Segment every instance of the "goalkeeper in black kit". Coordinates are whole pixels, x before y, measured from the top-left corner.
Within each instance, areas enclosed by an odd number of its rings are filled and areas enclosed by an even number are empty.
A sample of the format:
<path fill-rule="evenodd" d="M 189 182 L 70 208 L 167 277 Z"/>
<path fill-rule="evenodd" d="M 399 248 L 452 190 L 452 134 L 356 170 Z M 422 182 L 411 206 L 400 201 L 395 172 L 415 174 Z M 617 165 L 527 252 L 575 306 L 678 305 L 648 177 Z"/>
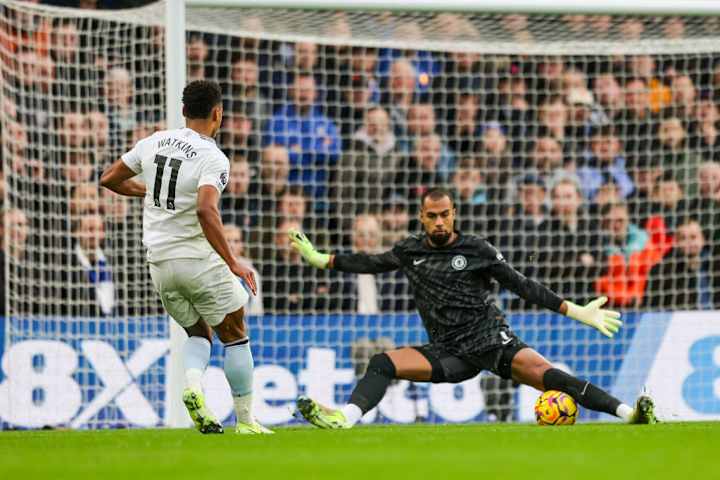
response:
<path fill-rule="evenodd" d="M 640 395 L 634 408 L 623 403 L 595 385 L 559 370 L 515 335 L 509 326 L 503 313 L 489 300 L 494 281 L 526 300 L 584 323 L 611 337 L 622 325 L 619 313 L 601 308 L 607 299 L 602 297 L 580 306 L 563 299 L 539 283 L 527 278 L 507 264 L 501 253 L 483 238 L 454 230 L 456 211 L 451 193 L 443 189 L 430 189 L 421 198 L 420 218 L 425 233 L 398 242 L 390 251 L 376 255 L 361 254 L 335 255 L 318 252 L 302 233 L 295 231 L 289 233 L 293 248 L 297 249 L 306 261 L 318 268 L 330 268 L 345 272 L 373 274 L 401 269 L 408 278 L 413 291 L 418 311 L 429 337 L 429 344 L 401 348 L 372 356 L 365 374 L 353 390 L 348 404 L 337 410 L 328 408 L 307 397 L 300 396 L 297 401 L 298 411 L 314 426 L 329 429 L 350 428 L 381 401 L 393 379 L 404 379 L 416 382 L 457 383 L 469 379 L 486 370 L 506 379 L 531 386 L 541 391 L 558 390 L 569 394 L 583 407 L 619 417 L 629 423 L 656 423 L 653 401 L 648 395 Z"/>

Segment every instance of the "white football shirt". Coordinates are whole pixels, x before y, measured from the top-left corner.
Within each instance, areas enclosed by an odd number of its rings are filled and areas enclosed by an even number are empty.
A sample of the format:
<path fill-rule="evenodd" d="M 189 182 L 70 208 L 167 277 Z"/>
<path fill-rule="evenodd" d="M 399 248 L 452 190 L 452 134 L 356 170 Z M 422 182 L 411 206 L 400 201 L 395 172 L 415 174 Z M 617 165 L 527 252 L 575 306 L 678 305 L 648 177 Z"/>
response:
<path fill-rule="evenodd" d="M 197 216 L 197 193 L 200 186 L 213 185 L 221 194 L 229 180 L 229 160 L 216 145 L 214 140 L 188 128 L 159 131 L 137 143 L 134 148 L 122 156 L 123 162 L 143 179 L 148 189 L 144 201 L 143 224 L 143 243 L 147 249 L 147 258 L 150 263 L 171 259 L 184 258 L 204 258 L 215 251 L 204 235 Z"/>

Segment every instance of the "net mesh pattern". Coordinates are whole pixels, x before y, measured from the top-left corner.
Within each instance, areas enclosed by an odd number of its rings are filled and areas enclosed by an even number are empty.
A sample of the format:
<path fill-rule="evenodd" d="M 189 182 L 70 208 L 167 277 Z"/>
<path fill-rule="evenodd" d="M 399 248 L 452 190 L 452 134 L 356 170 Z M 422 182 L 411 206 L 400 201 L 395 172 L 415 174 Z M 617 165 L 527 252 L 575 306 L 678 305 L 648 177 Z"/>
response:
<path fill-rule="evenodd" d="M 217 80 L 224 92 L 225 121 L 216 141 L 231 160 L 231 180 L 220 202 L 227 235 L 236 254 L 255 267 L 261 288 L 249 311 L 255 315 L 414 313 L 412 293 L 402 274 L 390 273 L 371 278 L 310 269 L 288 248 L 287 229 L 303 229 L 320 250 L 381 252 L 419 228 L 419 198 L 430 185 L 454 190 L 460 231 L 487 236 L 516 268 L 578 303 L 603 294 L 616 309 L 671 310 L 717 309 L 720 304 L 720 111 L 718 18 L 504 15 L 189 9 L 187 43 L 188 78 Z M 108 339 L 126 353 L 143 328 L 165 332 L 164 323 L 150 328 L 145 319 L 164 313 L 147 274 L 141 242 L 141 204 L 98 188 L 99 173 L 140 139 L 165 126 L 163 5 L 109 13 L 47 8 L 7 1 L 0 11 L 0 43 L 3 216 L 3 308 L 8 319 L 6 343 L 56 338 L 59 332 L 81 340 Z M 535 309 L 505 291 L 497 291 L 498 301 L 510 312 Z M 292 342 L 283 336 L 273 352 L 294 362 Z M 153 382 L 152 405 L 162 404 L 159 369 Z"/>

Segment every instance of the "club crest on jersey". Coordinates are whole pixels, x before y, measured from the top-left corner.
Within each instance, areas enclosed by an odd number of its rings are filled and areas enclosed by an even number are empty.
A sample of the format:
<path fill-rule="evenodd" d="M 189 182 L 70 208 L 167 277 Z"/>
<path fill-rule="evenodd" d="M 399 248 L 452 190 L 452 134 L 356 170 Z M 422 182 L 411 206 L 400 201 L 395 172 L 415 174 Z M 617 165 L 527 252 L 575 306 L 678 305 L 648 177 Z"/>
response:
<path fill-rule="evenodd" d="M 219 180 L 222 187 L 224 187 L 227 185 L 228 181 L 228 173 L 226 172 L 222 172 Z"/>
<path fill-rule="evenodd" d="M 452 259 L 451 264 L 454 269 L 459 271 L 465 269 L 467 265 L 467 260 L 465 256 L 461 255 L 457 255 Z"/>

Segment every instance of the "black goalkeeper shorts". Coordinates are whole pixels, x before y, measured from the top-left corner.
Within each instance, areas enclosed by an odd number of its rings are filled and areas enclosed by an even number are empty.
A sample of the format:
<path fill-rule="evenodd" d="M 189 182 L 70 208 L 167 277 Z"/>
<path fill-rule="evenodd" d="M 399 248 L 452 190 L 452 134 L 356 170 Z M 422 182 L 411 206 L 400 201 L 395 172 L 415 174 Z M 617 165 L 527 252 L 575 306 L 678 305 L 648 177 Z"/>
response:
<path fill-rule="evenodd" d="M 448 352 L 447 348 L 440 344 L 429 344 L 411 347 L 420 352 L 430 363 L 432 367 L 431 383 L 458 383 L 474 377 L 482 371 L 489 371 L 504 379 L 512 380 L 512 360 L 519 350 L 529 347 L 509 330 L 507 334 L 508 342 L 490 350 L 475 354 L 453 354 Z"/>

